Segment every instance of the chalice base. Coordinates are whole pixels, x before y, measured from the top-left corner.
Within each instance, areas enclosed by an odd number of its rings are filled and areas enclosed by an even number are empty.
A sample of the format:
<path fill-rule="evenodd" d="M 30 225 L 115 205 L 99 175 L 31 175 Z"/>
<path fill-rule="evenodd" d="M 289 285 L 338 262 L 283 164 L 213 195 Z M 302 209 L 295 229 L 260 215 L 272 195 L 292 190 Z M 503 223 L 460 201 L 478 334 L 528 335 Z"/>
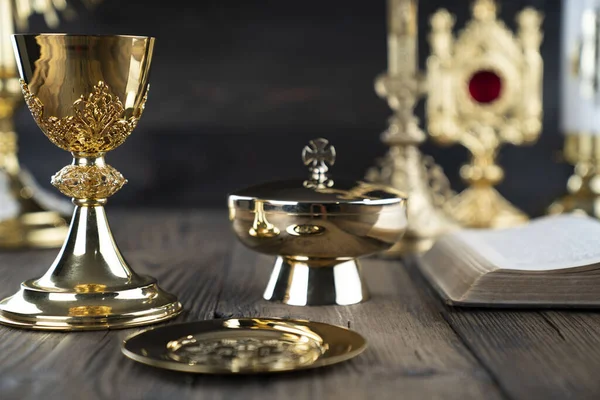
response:
<path fill-rule="evenodd" d="M 62 245 L 68 232 L 68 224 L 66 219 L 63 215 L 71 212 L 72 206 L 68 203 L 48 197 L 37 187 L 30 176 L 23 171 L 15 175 L 10 174 L 4 171 L 0 171 L 1 177 L 6 183 L 0 186 L 0 197 L 2 206 L 0 208 L 0 248 L 54 248 Z"/>
<path fill-rule="evenodd" d="M 502 228 L 515 226 L 528 222 L 528 216 L 518 209 L 509 202 L 496 190 L 490 186 L 472 186 L 461 193 L 451 200 L 450 205 L 451 214 L 462 226 L 473 228 Z"/>
<path fill-rule="evenodd" d="M 280 302 L 290 305 L 299 306 L 348 305 L 359 303 L 365 301 L 369 298 L 368 291 L 362 277 L 361 268 L 357 260 L 353 259 L 341 261 L 337 260 L 305 260 L 301 261 L 286 257 L 278 257 L 264 295 L 265 300 Z"/>
<path fill-rule="evenodd" d="M 55 262 L 42 278 L 25 281 L 16 294 L 0 302 L 0 323 L 14 327 L 43 330 L 71 331 L 125 328 L 159 322 L 178 315 L 182 308 L 176 297 L 159 288 L 154 278 L 138 275 L 130 269 L 114 242 L 103 206 L 76 206 L 67 238 Z"/>

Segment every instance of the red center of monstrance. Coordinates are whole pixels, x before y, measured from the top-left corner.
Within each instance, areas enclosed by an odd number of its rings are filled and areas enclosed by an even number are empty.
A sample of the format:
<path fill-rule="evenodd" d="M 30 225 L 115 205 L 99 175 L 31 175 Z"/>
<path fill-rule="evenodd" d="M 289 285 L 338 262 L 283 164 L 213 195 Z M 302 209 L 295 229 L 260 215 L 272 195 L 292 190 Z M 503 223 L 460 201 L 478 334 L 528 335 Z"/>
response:
<path fill-rule="evenodd" d="M 502 80 L 495 72 L 488 70 L 483 70 L 477 72 L 472 75 L 469 81 L 469 92 L 471 96 L 476 102 L 486 104 L 494 102 L 500 97 L 502 89 Z"/>

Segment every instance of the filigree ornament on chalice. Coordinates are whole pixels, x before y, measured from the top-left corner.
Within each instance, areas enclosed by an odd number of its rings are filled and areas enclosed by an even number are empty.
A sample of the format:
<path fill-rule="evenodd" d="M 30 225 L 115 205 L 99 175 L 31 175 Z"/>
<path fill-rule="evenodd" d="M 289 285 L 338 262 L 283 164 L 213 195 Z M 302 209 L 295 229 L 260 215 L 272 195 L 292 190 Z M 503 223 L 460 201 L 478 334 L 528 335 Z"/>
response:
<path fill-rule="evenodd" d="M 26 103 L 38 125 L 53 144 L 78 156 L 99 156 L 121 145 L 135 128 L 144 109 L 149 87 L 148 87 L 140 105 L 131 117 L 125 118 L 125 109 L 120 99 L 112 94 L 106 83 L 99 81 L 87 97 L 83 95 L 72 105 L 73 115 L 61 118 L 44 115 L 44 107 L 40 99 L 31 93 L 27 84 L 21 79 L 21 85 Z M 105 199 L 116 193 L 127 181 L 116 169 L 106 164 L 98 165 L 68 165 L 52 177 L 52 184 L 69 197 L 80 199 Z"/>

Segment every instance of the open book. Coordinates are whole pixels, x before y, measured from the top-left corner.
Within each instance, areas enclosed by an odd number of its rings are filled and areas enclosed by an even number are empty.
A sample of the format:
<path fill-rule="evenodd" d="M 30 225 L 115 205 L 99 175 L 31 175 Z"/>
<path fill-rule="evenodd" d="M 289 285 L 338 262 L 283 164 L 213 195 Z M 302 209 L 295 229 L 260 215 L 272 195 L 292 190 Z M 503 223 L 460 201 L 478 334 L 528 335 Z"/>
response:
<path fill-rule="evenodd" d="M 584 216 L 564 215 L 540 218 L 524 226 L 499 230 L 464 230 L 448 234 L 440 238 L 432 248 L 418 259 L 421 270 L 447 303 L 453 305 L 483 307 L 600 307 L 600 221 Z"/>

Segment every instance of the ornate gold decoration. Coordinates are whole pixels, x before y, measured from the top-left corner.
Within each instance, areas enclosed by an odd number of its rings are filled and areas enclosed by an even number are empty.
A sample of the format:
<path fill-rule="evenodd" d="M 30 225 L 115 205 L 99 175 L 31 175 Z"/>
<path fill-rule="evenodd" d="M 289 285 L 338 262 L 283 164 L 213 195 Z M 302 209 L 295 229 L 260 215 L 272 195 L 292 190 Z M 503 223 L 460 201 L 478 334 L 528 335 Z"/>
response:
<path fill-rule="evenodd" d="M 85 155 L 100 155 L 116 148 L 122 144 L 135 128 L 144 109 L 149 89 L 149 84 L 139 106 L 135 110 L 133 116 L 124 118 L 125 110 L 120 99 L 112 94 L 109 87 L 103 81 L 99 81 L 87 98 L 83 95 L 72 105 L 73 115 L 60 118 L 44 115 L 44 107 L 40 99 L 31 93 L 27 84 L 21 79 L 21 86 L 26 103 L 37 123 L 53 144 L 67 151 Z M 127 181 L 114 167 L 104 165 L 71 165 L 65 167 L 52 177 L 52 184 L 67 196 L 78 199 L 103 199 L 111 196 L 121 189 Z"/>
<path fill-rule="evenodd" d="M 44 116 L 44 107 L 41 101 L 34 95 L 30 91 L 27 84 L 22 79 L 20 82 L 26 103 L 39 126 L 53 144 L 67 151 L 76 153 L 91 154 L 103 153 L 114 149 L 121 145 L 131 133 L 136 126 L 145 106 L 149 86 L 140 106 L 131 117 L 124 119 L 124 106 L 119 98 L 111 94 L 109 87 L 102 81 L 98 82 L 86 99 L 83 94 L 73 105 L 73 115 L 62 118 Z"/>
<path fill-rule="evenodd" d="M 43 276 L 23 282 L 18 292 L 0 302 L 0 323 L 20 328 L 73 331 L 123 328 L 154 323 L 175 317 L 183 309 L 176 297 L 162 290 L 153 277 L 136 274 L 125 261 L 113 238 L 104 209 L 107 199 L 121 188 L 126 181 L 118 171 L 104 162 L 105 153 L 120 146 L 131 133 L 142 114 L 146 99 L 148 78 L 154 42 L 154 38 L 135 36 L 101 36 L 34 34 L 14 36 L 14 45 L 20 67 L 22 92 L 35 121 L 51 142 L 72 154 L 74 162 L 53 176 L 52 183 L 76 205 L 69 230 L 60 252 L 53 263 Z M 73 104 L 73 96 L 81 96 Z"/>
<path fill-rule="evenodd" d="M 51 183 L 61 191 L 64 195 L 78 199 L 90 199 L 95 200 L 108 198 L 120 190 L 127 181 L 116 169 L 109 165 L 98 166 L 96 165 L 70 165 L 65 167 L 52 177 Z"/>
<path fill-rule="evenodd" d="M 386 156 L 377 161 L 378 165 L 367 172 L 366 177 L 368 181 L 385 183 L 405 193 L 409 200 L 408 215 L 408 225 L 406 233 L 399 243 L 386 253 L 392 257 L 406 253 L 425 251 L 431 246 L 436 237 L 457 227 L 445 209 L 446 202 L 453 194 L 450 189 L 448 181 L 441 168 L 429 157 L 423 155 L 419 149 L 419 145 L 426 140 L 426 136 L 419 126 L 419 122 L 414 113 L 414 107 L 423 93 L 424 83 L 421 75 L 417 70 L 417 14 L 418 2 L 414 0 L 388 0 L 388 72 L 377 77 L 375 84 L 376 93 L 382 98 L 386 98 L 394 114 L 389 121 L 389 127 L 381 136 L 382 141 L 390 147 Z"/>
<path fill-rule="evenodd" d="M 249 337 L 245 338 L 221 338 L 198 340 L 192 336 L 183 338 L 169 343 L 167 346 L 169 350 L 169 357 L 176 361 L 184 362 L 190 365 L 202 365 L 210 368 L 229 369 L 257 369 L 270 368 L 276 365 L 282 369 L 291 369 L 313 364 L 325 351 L 317 341 L 301 341 L 291 335 L 287 338 L 270 338 L 262 339 Z"/>
<path fill-rule="evenodd" d="M 523 145 L 535 142 L 540 135 L 542 124 L 542 61 L 539 51 L 542 35 L 541 28 L 542 14 L 528 7 L 517 15 L 518 32 L 516 36 L 497 17 L 497 6 L 494 0 L 475 0 L 472 10 L 474 17 L 459 34 L 457 38 L 453 38 L 454 17 L 445 9 L 437 11 L 431 18 L 432 31 L 429 38 L 432 50 L 427 62 L 428 91 L 427 112 L 429 132 L 432 137 L 442 144 L 458 143 L 466 147 L 472 154 L 471 164 L 461 168 L 461 176 L 471 186 L 449 202 L 454 217 L 466 226 L 475 227 L 499 227 L 515 225 L 527 221 L 527 216 L 504 199 L 493 187 L 503 179 L 503 171 L 495 162 L 499 147 L 504 143 Z"/>

